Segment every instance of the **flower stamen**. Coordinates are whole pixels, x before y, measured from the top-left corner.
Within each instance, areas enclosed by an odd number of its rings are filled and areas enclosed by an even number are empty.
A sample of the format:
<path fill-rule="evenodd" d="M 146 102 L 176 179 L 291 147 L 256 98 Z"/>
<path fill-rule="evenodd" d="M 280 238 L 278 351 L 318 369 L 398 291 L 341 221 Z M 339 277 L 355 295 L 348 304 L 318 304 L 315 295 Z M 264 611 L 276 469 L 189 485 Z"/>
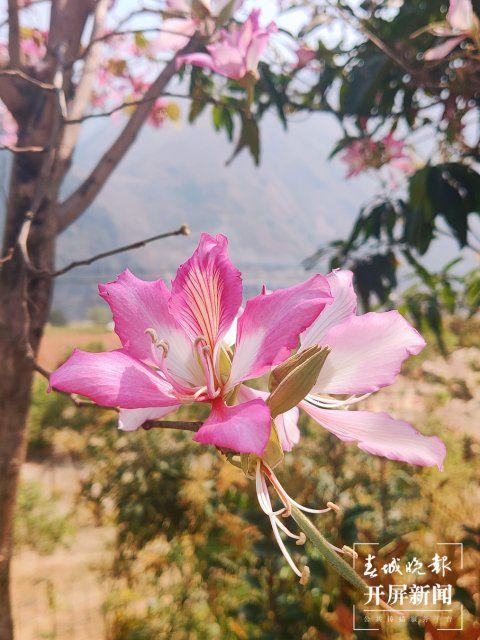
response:
<path fill-rule="evenodd" d="M 359 402 L 369 397 L 372 393 L 371 392 L 358 396 L 353 395 L 343 400 L 322 396 L 315 394 L 308 394 L 304 400 L 310 404 L 319 408 L 328 409 L 336 409 L 350 406 Z"/>

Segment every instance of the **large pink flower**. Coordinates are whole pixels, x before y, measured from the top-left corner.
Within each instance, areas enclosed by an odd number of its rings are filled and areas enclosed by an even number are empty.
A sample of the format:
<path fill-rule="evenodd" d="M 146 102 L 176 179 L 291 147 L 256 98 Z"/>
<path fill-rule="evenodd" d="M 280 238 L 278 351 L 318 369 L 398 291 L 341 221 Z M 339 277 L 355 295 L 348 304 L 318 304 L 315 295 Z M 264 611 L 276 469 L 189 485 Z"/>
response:
<path fill-rule="evenodd" d="M 327 276 L 334 300 L 302 334 L 300 350 L 315 344 L 328 346 L 331 350 L 311 392 L 299 406 L 323 427 L 344 441 L 357 443 L 360 448 L 370 453 L 423 466 L 437 465 L 441 470 L 446 448 L 439 438 L 423 436 L 408 423 L 393 418 L 385 413 L 351 410 L 352 406 L 370 394 L 392 384 L 399 373 L 403 362 L 410 355 L 416 355 L 423 349 L 425 342 L 418 332 L 396 311 L 372 313 L 356 315 L 356 297 L 352 284 L 352 275 L 351 271 L 337 270 Z M 299 438 L 298 428 L 291 415 L 286 422 L 287 429 L 282 444 L 285 450 L 290 450 Z"/>
<path fill-rule="evenodd" d="M 249 398 L 234 406 L 230 406 L 234 388 L 242 382 L 260 376 L 285 359 L 298 344 L 299 336 L 331 301 L 329 286 L 325 277 L 318 275 L 301 284 L 266 295 L 260 295 L 248 301 L 237 323 L 237 336 L 234 354 L 224 338 L 236 319 L 242 299 L 241 275 L 228 258 L 226 237 L 202 234 L 199 245 L 190 259 L 180 266 L 170 290 L 163 281 L 144 282 L 127 270 L 115 281 L 99 287 L 100 294 L 110 306 L 122 349 L 105 353 L 89 353 L 77 350 L 50 378 L 51 387 L 62 391 L 81 394 L 104 406 L 120 408 L 120 427 L 125 430 L 135 430 L 147 420 L 159 418 L 185 404 L 206 403 L 211 405 L 211 414 L 195 436 L 196 441 L 237 452 L 262 455 L 270 436 L 271 418 L 265 399 Z"/>
<path fill-rule="evenodd" d="M 450 0 L 449 10 L 447 14 L 446 23 L 433 26 L 430 31 L 439 37 L 448 37 L 443 43 L 430 49 L 425 52 L 425 60 L 431 61 L 443 59 L 457 47 L 462 42 L 467 39 L 471 39 L 478 43 L 480 36 L 480 22 L 473 9 L 471 0 Z"/>
<path fill-rule="evenodd" d="M 244 78 L 248 74 L 257 75 L 257 68 L 262 54 L 267 44 L 271 34 L 277 31 L 276 25 L 272 21 L 266 28 L 259 25 L 260 9 L 254 9 L 241 27 L 235 24 L 231 26 L 229 30 L 222 30 L 218 40 L 206 47 L 208 53 L 194 53 L 177 57 L 177 68 L 186 63 L 196 66 L 208 68 L 221 75 L 237 80 Z"/>

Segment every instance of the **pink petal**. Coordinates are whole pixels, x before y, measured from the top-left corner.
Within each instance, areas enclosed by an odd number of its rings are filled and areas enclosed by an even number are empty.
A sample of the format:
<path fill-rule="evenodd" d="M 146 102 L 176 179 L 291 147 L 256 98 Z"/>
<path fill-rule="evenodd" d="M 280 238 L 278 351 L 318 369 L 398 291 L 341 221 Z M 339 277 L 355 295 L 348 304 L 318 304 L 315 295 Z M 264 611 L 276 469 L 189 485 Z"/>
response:
<path fill-rule="evenodd" d="M 431 48 L 425 52 L 424 57 L 425 61 L 431 61 L 440 60 L 444 58 L 460 44 L 467 37 L 464 35 L 460 36 L 447 39 L 444 43 L 435 47 Z"/>
<path fill-rule="evenodd" d="M 178 409 L 180 405 L 179 404 L 170 406 L 153 408 L 125 409 L 120 409 L 119 414 L 119 421 L 118 423 L 119 429 L 127 432 L 136 430 L 149 420 L 157 420 L 162 418 L 172 412 Z"/>
<path fill-rule="evenodd" d="M 194 440 L 200 443 L 214 445 L 222 449 L 227 449 L 242 453 L 251 453 L 261 456 L 269 439 L 271 426 L 271 419 L 269 409 L 263 400 L 257 399 L 234 406 L 226 406 L 220 398 L 212 404 L 212 410 L 210 416 L 195 435 Z"/>
<path fill-rule="evenodd" d="M 102 353 L 90 353 L 79 350 L 75 350 L 68 360 L 50 376 L 50 386 L 60 391 L 86 396 L 100 405 L 108 407 L 119 407 L 131 409 L 150 407 L 170 406 L 177 400 L 170 395 L 171 387 L 168 383 L 143 364 L 121 350 Z"/>
<path fill-rule="evenodd" d="M 189 14 L 191 11 L 191 3 L 187 0 L 167 0 L 166 3 L 167 9 L 171 11 L 171 12 L 175 12 L 181 14 L 186 13 L 184 14 Z"/>
<path fill-rule="evenodd" d="M 247 70 L 245 62 L 244 53 L 239 47 L 233 45 L 227 40 L 220 40 L 220 41 L 206 47 L 211 56 L 213 63 L 210 68 L 216 72 L 229 78 L 238 80 L 246 74 Z"/>
<path fill-rule="evenodd" d="M 410 355 L 416 355 L 424 348 L 425 342 L 421 335 L 396 311 L 378 313 L 369 313 L 359 316 L 353 316 L 342 323 L 331 328 L 322 339 L 320 344 L 329 346 L 331 350 L 321 371 L 314 390 L 319 393 L 342 394 L 359 394 L 376 391 L 380 388 L 392 384 L 400 371 L 403 361 Z"/>
<path fill-rule="evenodd" d="M 450 0 L 449 10 L 447 16 L 447 20 L 454 30 L 468 32 L 473 30 L 475 26 L 475 17 L 471 0 Z"/>
<path fill-rule="evenodd" d="M 175 63 L 177 71 L 185 64 L 191 64 L 194 66 L 215 70 L 214 62 L 212 58 L 209 54 L 203 53 L 191 53 L 193 54 L 188 54 L 177 57 Z"/>
<path fill-rule="evenodd" d="M 300 440 L 300 431 L 298 427 L 299 411 L 297 407 L 295 407 L 290 410 L 278 416 L 274 419 L 275 426 L 283 451 L 290 452 L 293 448 Z"/>
<path fill-rule="evenodd" d="M 154 48 L 158 51 L 178 51 L 186 46 L 190 38 L 196 32 L 196 25 L 194 21 L 190 19 L 173 18 L 163 21 L 161 28 L 163 30 L 153 44 Z"/>
<path fill-rule="evenodd" d="M 217 343 L 227 332 L 235 318 L 242 300 L 242 282 L 240 273 L 229 260 L 226 237 L 220 234 L 214 237 L 204 233 L 201 236 L 199 245 L 190 259 L 178 268 L 176 277 L 172 283 L 172 291 L 169 305 L 170 311 L 193 340 L 204 335 L 213 352 Z"/>
<path fill-rule="evenodd" d="M 238 321 L 236 346 L 228 388 L 232 388 L 241 381 L 261 376 L 268 371 L 270 367 L 283 361 L 298 344 L 299 334 L 307 328 L 331 299 L 328 281 L 324 276 L 316 275 L 304 283 L 285 289 L 280 289 L 268 294 L 260 294 L 246 303 L 245 309 Z"/>
<path fill-rule="evenodd" d="M 357 303 L 357 298 L 353 286 L 353 273 L 348 270 L 344 270 L 336 269 L 326 276 L 329 284 L 333 301 L 325 307 L 312 324 L 302 334 L 300 338 L 302 349 L 303 349 L 315 344 L 320 344 L 326 332 L 333 326 L 342 322 L 356 313 Z"/>
<path fill-rule="evenodd" d="M 360 449 L 372 454 L 382 456 L 392 460 L 398 460 L 422 466 L 436 466 L 442 471 L 446 448 L 442 441 L 437 436 L 424 436 L 407 423 L 393 418 L 386 413 L 374 413 L 366 411 L 332 410 L 319 409 L 304 401 L 299 404 L 315 421 L 342 440 L 348 442 L 357 442 Z"/>
<path fill-rule="evenodd" d="M 165 340 L 168 344 L 167 366 L 170 372 L 177 378 L 200 386 L 204 378 L 194 353 L 192 343 L 178 323 L 170 313 L 168 306 L 170 292 L 163 281 L 144 281 L 136 277 L 127 269 L 113 282 L 99 285 L 100 295 L 110 306 L 115 324 L 115 330 L 120 339 L 125 350 L 135 358 L 147 362 L 157 363 L 161 353 L 153 348 L 151 337 L 144 332 L 147 328 L 154 328 L 159 339 Z"/>
<path fill-rule="evenodd" d="M 300 439 L 300 432 L 298 426 L 299 410 L 295 407 L 290 410 L 277 416 L 274 420 L 275 426 L 283 451 L 290 452 Z M 264 400 L 269 396 L 269 392 L 253 389 L 244 385 L 241 385 L 238 392 L 238 398 L 242 403 L 256 398 L 260 398 Z"/>

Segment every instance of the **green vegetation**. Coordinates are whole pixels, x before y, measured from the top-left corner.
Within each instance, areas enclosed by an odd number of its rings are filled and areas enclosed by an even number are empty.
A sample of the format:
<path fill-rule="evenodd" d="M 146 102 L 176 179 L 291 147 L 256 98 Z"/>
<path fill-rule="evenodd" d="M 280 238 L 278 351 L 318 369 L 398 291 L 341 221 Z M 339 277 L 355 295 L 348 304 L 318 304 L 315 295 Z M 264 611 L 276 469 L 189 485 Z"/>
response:
<path fill-rule="evenodd" d="M 67 545 L 69 538 L 74 533 L 74 525 L 69 515 L 61 515 L 58 510 L 58 498 L 54 496 L 47 496 L 39 483 L 32 481 L 24 481 L 20 484 L 17 505 L 17 512 L 15 522 L 15 543 L 17 548 L 25 546 L 35 550 L 41 554 L 50 554 L 58 544 Z"/>

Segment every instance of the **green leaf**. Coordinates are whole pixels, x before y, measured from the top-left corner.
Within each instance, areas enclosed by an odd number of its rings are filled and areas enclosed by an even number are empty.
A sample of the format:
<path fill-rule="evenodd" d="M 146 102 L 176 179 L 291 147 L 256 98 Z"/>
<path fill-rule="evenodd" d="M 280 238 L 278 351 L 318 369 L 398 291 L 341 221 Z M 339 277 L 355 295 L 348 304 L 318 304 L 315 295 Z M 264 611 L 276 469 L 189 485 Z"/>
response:
<path fill-rule="evenodd" d="M 358 64 L 352 69 L 347 78 L 345 78 L 340 90 L 340 108 L 343 113 L 360 116 L 369 116 L 376 99 L 378 92 L 383 90 L 391 65 L 390 59 L 381 52 L 377 52 L 361 60 L 362 64 Z"/>
<path fill-rule="evenodd" d="M 227 162 L 228 166 L 234 159 L 244 148 L 248 149 L 256 165 L 258 166 L 260 158 L 260 148 L 259 129 L 256 121 L 252 118 L 242 114 L 242 127 L 239 140 L 235 149 L 232 155 Z"/>

